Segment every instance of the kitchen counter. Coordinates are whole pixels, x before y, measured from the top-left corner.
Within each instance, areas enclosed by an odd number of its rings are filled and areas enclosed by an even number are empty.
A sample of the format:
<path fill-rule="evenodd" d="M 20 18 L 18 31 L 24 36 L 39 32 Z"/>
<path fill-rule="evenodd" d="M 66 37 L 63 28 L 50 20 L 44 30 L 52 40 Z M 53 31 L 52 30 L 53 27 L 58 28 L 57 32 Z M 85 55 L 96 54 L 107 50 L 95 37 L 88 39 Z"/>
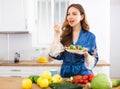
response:
<path fill-rule="evenodd" d="M 17 63 L 9 63 L 2 61 L 0 62 L 0 66 L 61 66 L 61 62 L 57 61 L 53 61 L 46 63 L 38 63 L 35 61 L 24 61 Z M 97 66 L 110 66 L 110 63 L 107 62 L 103 60 L 99 60 L 99 63 L 98 61 Z"/>
<path fill-rule="evenodd" d="M 18 77 L 0 77 L 0 89 L 22 89 L 22 88 L 21 84 L 23 83 L 21 83 L 24 78 Z M 38 87 L 37 84 L 33 84 L 32 88 L 30 89 L 40 89 L 39 85 Z M 46 88 L 49 89 L 51 88 Z"/>
<path fill-rule="evenodd" d="M 22 77 L 0 77 L 0 89 L 22 89 L 21 84 L 21 83 L 24 78 Z M 37 84 L 33 84 L 32 88 L 30 89 L 42 89 L 38 86 L 37 85 Z M 119 89 L 117 88 L 112 88 L 115 89 Z M 49 89 L 51 88 L 46 88 Z"/>

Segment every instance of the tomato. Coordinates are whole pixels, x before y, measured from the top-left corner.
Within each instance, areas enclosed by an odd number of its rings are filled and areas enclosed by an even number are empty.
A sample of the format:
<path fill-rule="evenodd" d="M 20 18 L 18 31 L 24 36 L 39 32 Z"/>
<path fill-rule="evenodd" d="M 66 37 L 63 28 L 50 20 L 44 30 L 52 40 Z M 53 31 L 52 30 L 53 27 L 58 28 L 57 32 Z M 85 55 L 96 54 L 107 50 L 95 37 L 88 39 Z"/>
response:
<path fill-rule="evenodd" d="M 89 74 L 88 76 L 88 80 L 91 81 L 94 77 L 94 75 L 93 74 Z"/>
<path fill-rule="evenodd" d="M 83 84 L 87 84 L 88 82 L 88 80 L 84 80 L 83 83 Z"/>
<path fill-rule="evenodd" d="M 87 77 L 89 76 L 86 75 L 82 76 L 83 81 L 84 80 L 87 80 L 89 78 Z"/>
<path fill-rule="evenodd" d="M 78 82 L 78 80 L 72 80 L 73 85 L 74 84 L 77 84 Z"/>
<path fill-rule="evenodd" d="M 73 77 L 75 78 L 73 79 L 77 80 L 82 79 L 82 76 L 81 75 L 77 75 Z"/>
<path fill-rule="evenodd" d="M 84 80 L 82 79 L 81 79 L 77 81 L 81 84 L 83 84 Z"/>

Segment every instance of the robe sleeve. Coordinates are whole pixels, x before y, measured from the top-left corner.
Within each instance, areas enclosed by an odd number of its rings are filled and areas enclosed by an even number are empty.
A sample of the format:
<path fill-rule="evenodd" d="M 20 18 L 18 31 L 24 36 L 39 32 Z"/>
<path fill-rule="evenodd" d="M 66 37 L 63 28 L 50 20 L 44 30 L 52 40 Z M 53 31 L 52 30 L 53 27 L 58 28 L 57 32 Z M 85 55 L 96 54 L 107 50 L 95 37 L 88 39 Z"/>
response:
<path fill-rule="evenodd" d="M 93 34 L 90 38 L 89 36 L 89 43 L 88 41 L 89 47 L 88 53 L 90 54 L 88 58 L 86 59 L 85 60 L 85 64 L 86 68 L 90 69 L 91 70 L 95 67 L 98 61 L 98 55 L 97 51 L 96 40 L 94 35 Z"/>
<path fill-rule="evenodd" d="M 60 57 L 62 52 L 64 51 L 64 47 L 60 42 L 60 40 L 54 40 L 52 44 L 51 45 L 51 46 L 49 54 L 50 57 L 60 60 L 62 58 Z"/>
<path fill-rule="evenodd" d="M 85 60 L 85 65 L 87 68 L 88 69 L 92 70 L 94 67 L 96 62 L 96 58 L 94 56 L 90 56 L 86 59 Z"/>

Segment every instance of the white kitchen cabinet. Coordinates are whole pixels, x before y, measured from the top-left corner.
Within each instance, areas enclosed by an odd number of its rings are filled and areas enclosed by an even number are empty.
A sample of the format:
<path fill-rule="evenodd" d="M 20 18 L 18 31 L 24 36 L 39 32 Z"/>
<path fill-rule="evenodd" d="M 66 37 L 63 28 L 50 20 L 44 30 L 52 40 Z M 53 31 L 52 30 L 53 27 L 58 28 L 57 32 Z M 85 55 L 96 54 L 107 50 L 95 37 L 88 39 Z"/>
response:
<path fill-rule="evenodd" d="M 110 77 L 110 67 L 108 66 L 98 66 L 93 69 L 93 73 L 96 75 L 99 73 L 103 73 Z"/>
<path fill-rule="evenodd" d="M 60 71 L 61 67 L 59 66 L 0 66 L 0 76 L 16 76 L 27 77 L 31 75 L 41 75 L 42 72 L 46 70 L 52 71 L 50 70 L 56 70 L 59 75 L 60 73 Z M 109 66 L 96 66 L 93 70 L 93 72 L 95 75 L 99 73 L 103 73 L 107 75 L 108 76 L 110 76 L 110 71 Z"/>
<path fill-rule="evenodd" d="M 31 66 L 33 67 L 29 66 L 0 66 L 0 72 L 1 70 L 0 75 L 1 76 L 16 76 L 20 77 L 18 76 L 23 77 L 27 77 L 31 75 L 41 75 L 42 71 L 47 70 L 57 70 L 58 74 L 60 71 L 60 67 L 59 66 L 55 67 L 57 66 L 53 67 L 55 66 Z"/>
<path fill-rule="evenodd" d="M 27 31 L 27 0 L 0 0 L 0 32 L 12 32 L 10 31 L 15 32 L 13 31 L 18 32 L 20 31 L 21 32 Z"/>
<path fill-rule="evenodd" d="M 27 66 L 29 67 L 25 66 L 20 66 L 22 67 L 18 66 L 1 66 L 0 69 L 1 73 L 0 71 L 0 76 L 16 76 L 20 77 L 18 76 L 23 77 L 28 77 L 30 75 L 38 75 L 38 72 L 37 67 L 33 67 Z"/>
<path fill-rule="evenodd" d="M 38 74 L 41 75 L 42 71 L 49 70 L 49 71 L 56 70 L 59 75 L 60 73 L 60 66 L 41 66 L 39 67 L 38 68 Z"/>
<path fill-rule="evenodd" d="M 93 73 L 96 75 L 99 73 L 103 73 L 107 75 L 108 76 L 110 76 L 110 71 L 109 66 L 98 66 L 93 69 Z M 48 71 L 52 70 L 56 70 L 60 75 L 60 68 L 62 67 L 58 66 L 40 66 L 42 67 L 38 67 L 38 74 L 41 75 L 42 71 L 46 70 L 50 70 Z"/>

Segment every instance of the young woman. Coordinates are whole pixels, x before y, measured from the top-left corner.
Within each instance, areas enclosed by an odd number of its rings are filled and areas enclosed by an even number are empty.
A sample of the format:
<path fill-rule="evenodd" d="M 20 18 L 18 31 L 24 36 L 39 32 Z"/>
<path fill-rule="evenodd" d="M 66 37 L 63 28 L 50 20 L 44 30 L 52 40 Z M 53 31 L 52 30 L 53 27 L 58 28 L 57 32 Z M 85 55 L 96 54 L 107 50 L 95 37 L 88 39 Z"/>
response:
<path fill-rule="evenodd" d="M 49 52 L 50 57 L 51 57 L 58 60 L 63 60 L 63 65 L 62 63 L 60 75 L 63 77 L 68 77 L 73 76 L 78 74 L 83 75 L 93 74 L 92 69 L 94 67 L 95 67 L 98 60 L 97 48 L 96 43 L 95 35 L 91 32 L 89 30 L 89 26 L 87 22 L 85 12 L 83 7 L 79 4 L 71 4 L 67 9 L 66 16 L 65 20 L 62 26 L 62 31 L 61 33 L 60 26 L 57 24 L 56 23 L 54 27 L 55 31 L 55 37 L 53 42 L 51 46 L 50 53 Z M 76 46 L 80 45 L 85 48 L 83 49 L 85 50 L 77 50 L 73 53 L 69 52 L 64 49 L 69 46 L 72 45 Z"/>

